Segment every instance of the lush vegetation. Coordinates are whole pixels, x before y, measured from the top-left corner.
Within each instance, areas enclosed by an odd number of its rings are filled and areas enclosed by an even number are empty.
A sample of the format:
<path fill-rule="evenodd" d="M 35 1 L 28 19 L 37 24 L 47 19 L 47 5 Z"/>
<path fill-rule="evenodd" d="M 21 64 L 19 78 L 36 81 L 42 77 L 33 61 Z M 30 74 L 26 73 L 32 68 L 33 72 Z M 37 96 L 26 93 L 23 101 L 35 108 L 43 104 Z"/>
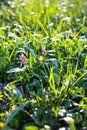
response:
<path fill-rule="evenodd" d="M 0 129 L 7 130 L 61 130 L 65 128 L 68 130 L 87 130 L 87 0 L 10 0 L 6 1 L 0 3 Z"/>

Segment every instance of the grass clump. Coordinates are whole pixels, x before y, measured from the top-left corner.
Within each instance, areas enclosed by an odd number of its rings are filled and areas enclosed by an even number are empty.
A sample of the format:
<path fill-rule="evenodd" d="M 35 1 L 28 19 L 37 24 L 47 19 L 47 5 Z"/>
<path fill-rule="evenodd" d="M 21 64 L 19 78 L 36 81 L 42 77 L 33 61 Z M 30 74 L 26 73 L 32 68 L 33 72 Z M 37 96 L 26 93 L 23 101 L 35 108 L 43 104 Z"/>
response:
<path fill-rule="evenodd" d="M 55 0 L 37 0 L 39 1 L 31 0 L 10 0 L 1 2 L 0 7 L 0 100 L 0 118 L 1 126 L 3 124 L 4 130 L 39 130 L 59 130 L 63 128 L 70 130 L 86 130 L 87 128 L 87 65 L 87 9 L 87 4 L 86 0 L 73 0 L 75 1 L 69 0 L 70 1 L 65 0 L 59 1 Z"/>

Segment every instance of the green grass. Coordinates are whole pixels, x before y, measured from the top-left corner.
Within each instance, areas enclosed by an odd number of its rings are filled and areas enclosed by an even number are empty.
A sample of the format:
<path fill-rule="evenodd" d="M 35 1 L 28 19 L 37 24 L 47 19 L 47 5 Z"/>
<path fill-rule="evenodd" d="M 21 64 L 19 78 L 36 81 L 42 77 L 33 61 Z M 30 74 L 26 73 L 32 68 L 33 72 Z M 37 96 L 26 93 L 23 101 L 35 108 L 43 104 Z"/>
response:
<path fill-rule="evenodd" d="M 61 130 L 61 128 L 65 128 L 69 130 L 87 130 L 87 44 L 87 1 L 83 0 L 77 1 L 79 0 L 58 0 L 37 0 L 9 0 L 9 1 L 1 3 L 0 8 L 0 129 L 7 130 L 45 130 Z M 4 122 L 4 129 L 3 127 Z"/>

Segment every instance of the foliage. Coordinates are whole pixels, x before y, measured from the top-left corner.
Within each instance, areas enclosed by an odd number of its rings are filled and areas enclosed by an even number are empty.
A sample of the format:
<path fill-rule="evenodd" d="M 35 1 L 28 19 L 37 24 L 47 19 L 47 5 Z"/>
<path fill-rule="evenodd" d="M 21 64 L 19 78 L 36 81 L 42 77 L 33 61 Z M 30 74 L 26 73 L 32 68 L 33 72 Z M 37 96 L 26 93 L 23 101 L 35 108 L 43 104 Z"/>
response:
<path fill-rule="evenodd" d="M 85 0 L 68 0 L 37 0 L 8 0 L 0 3 L 0 128 L 7 130 L 43 130 L 55 130 L 63 128 L 74 130 L 87 130 L 87 44 L 87 1 Z"/>

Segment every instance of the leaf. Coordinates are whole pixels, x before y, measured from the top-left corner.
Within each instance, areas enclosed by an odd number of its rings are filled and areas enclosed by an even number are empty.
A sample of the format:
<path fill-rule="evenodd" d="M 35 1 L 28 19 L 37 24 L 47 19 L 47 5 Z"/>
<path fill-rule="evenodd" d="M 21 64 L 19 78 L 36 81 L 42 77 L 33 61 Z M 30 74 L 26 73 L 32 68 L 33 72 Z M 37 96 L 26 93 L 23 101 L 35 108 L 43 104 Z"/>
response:
<path fill-rule="evenodd" d="M 71 85 L 73 86 L 83 78 L 87 73 L 87 72 L 85 73 L 84 73 Z"/>
<path fill-rule="evenodd" d="M 78 123 L 79 123 L 83 121 L 83 119 L 82 115 L 77 112 L 74 114 L 74 118 L 77 124 Z"/>
<path fill-rule="evenodd" d="M 51 23 L 48 25 L 48 29 L 52 28 L 54 24 L 55 23 Z"/>
<path fill-rule="evenodd" d="M 56 58 L 49 58 L 51 59 L 47 59 L 46 61 L 56 62 Z"/>
<path fill-rule="evenodd" d="M 70 21 L 70 17 L 65 17 L 64 16 L 63 21 L 65 21 L 69 22 Z"/>
<path fill-rule="evenodd" d="M 23 99 L 23 98 L 22 94 L 18 88 L 14 88 L 13 92 L 19 101 L 20 103 Z"/>
<path fill-rule="evenodd" d="M 15 111 L 12 112 L 12 113 L 7 119 L 5 123 L 5 126 L 7 126 L 14 117 L 23 109 L 24 109 L 24 108 L 29 102 L 28 101 L 18 107 Z"/>
<path fill-rule="evenodd" d="M 25 126 L 24 130 L 39 130 L 38 127 L 34 126 Z"/>
<path fill-rule="evenodd" d="M 48 50 L 45 52 L 51 53 L 55 53 L 57 51 L 53 50 Z"/>
<path fill-rule="evenodd" d="M 29 49 L 34 58 L 36 58 L 36 56 L 34 50 L 30 48 L 31 49 Z"/>
<path fill-rule="evenodd" d="M 32 114 L 31 115 L 31 116 L 34 121 L 36 125 L 38 125 L 40 121 L 39 120 L 37 115 L 37 111 L 36 111 Z"/>
<path fill-rule="evenodd" d="M 9 73 L 13 73 L 16 72 L 14 73 L 19 72 L 25 71 L 27 67 L 28 67 L 30 66 L 25 66 L 22 68 L 15 68 L 11 69 L 8 71 L 6 72 Z"/>

